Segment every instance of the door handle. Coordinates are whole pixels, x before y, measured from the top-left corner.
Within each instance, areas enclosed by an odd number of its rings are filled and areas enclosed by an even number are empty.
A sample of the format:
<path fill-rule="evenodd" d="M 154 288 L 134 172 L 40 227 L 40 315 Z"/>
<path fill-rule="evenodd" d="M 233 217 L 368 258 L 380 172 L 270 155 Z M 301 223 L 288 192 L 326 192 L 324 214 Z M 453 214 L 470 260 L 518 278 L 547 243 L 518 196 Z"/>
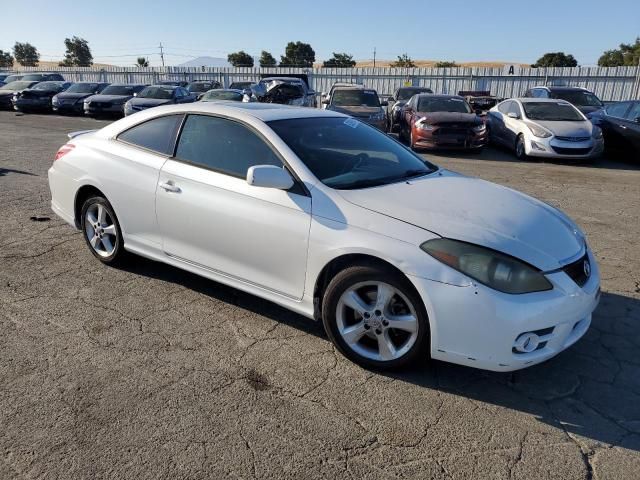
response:
<path fill-rule="evenodd" d="M 159 183 L 159 187 L 163 189 L 168 192 L 176 193 L 180 193 L 181 189 L 172 182 L 168 181 L 167 183 L 163 182 Z"/>

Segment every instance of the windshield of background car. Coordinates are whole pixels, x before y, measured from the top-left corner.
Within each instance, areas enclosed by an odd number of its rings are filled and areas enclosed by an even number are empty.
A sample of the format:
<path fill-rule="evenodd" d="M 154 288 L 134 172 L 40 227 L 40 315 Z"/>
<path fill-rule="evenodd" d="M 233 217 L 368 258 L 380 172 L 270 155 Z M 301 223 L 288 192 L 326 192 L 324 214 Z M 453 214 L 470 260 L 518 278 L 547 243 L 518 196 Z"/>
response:
<path fill-rule="evenodd" d="M 1 90 L 8 90 L 13 91 L 22 90 L 30 87 L 30 85 L 34 82 L 26 81 L 16 81 L 14 82 L 8 83 L 1 88 Z"/>
<path fill-rule="evenodd" d="M 414 95 L 422 93 L 434 93 L 430 89 L 418 88 L 403 88 L 398 91 L 398 96 L 397 100 L 408 100 Z"/>
<path fill-rule="evenodd" d="M 128 96 L 132 96 L 135 90 L 133 86 L 112 85 L 105 88 L 101 93 L 103 95 L 111 95 Z"/>
<path fill-rule="evenodd" d="M 569 102 L 577 106 L 589 106 L 602 107 L 603 103 L 592 93 L 583 91 L 574 91 L 571 90 L 567 91 L 556 91 L 552 92 L 551 96 L 552 98 L 561 99 Z"/>
<path fill-rule="evenodd" d="M 21 80 L 28 81 L 40 81 L 45 77 L 41 74 L 26 74 L 28 75 L 24 75 Z"/>
<path fill-rule="evenodd" d="M 379 99 L 376 90 L 356 89 L 345 89 L 341 90 L 335 90 L 330 104 L 337 106 L 357 106 L 376 107 L 380 107 Z"/>
<path fill-rule="evenodd" d="M 466 113 L 471 113 L 472 111 L 469 105 L 463 99 L 455 98 L 438 98 L 420 97 L 418 101 L 417 111 L 422 112 L 443 112 Z"/>
<path fill-rule="evenodd" d="M 202 98 L 203 101 L 223 100 L 234 101 L 243 101 L 243 95 L 237 92 L 223 91 L 208 91 Z"/>
<path fill-rule="evenodd" d="M 549 121 L 585 121 L 585 120 L 577 109 L 571 105 L 566 103 L 544 102 L 523 102 L 524 111 L 527 117 L 532 120 Z"/>
<path fill-rule="evenodd" d="M 143 89 L 137 96 L 139 98 L 164 99 L 171 99 L 173 94 L 174 88 L 167 88 L 161 87 L 151 86 Z"/>
<path fill-rule="evenodd" d="M 319 180 L 329 187 L 337 189 L 353 189 L 371 187 L 394 183 L 434 172 L 438 167 L 427 162 L 384 133 L 353 118 L 334 117 L 279 120 L 268 122 L 269 126 L 294 152 Z"/>
<path fill-rule="evenodd" d="M 44 91 L 53 90 L 59 90 L 62 88 L 62 84 L 58 82 L 53 81 L 51 82 L 43 82 L 39 83 L 33 87 L 31 88 L 34 90 L 46 90 Z"/>
<path fill-rule="evenodd" d="M 18 81 L 22 79 L 22 75 L 8 75 L 4 80 L 4 82 L 8 84 L 9 83 L 16 81 Z"/>
<path fill-rule="evenodd" d="M 68 88 L 65 92 L 72 93 L 92 93 L 96 92 L 99 88 L 99 83 L 75 83 Z"/>
<path fill-rule="evenodd" d="M 213 84 L 209 83 L 192 83 L 186 88 L 191 92 L 198 93 L 205 92 L 211 89 Z"/>

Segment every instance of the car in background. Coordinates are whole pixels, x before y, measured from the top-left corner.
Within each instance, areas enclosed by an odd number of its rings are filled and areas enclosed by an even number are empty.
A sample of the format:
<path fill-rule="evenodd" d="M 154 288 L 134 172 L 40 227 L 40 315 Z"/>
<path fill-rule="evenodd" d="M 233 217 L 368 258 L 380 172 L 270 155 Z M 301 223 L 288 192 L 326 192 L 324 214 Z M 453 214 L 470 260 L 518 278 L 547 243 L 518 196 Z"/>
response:
<path fill-rule="evenodd" d="M 235 89 L 240 90 L 250 89 L 255 83 L 250 81 L 235 81 L 230 84 L 229 88 L 231 89 Z"/>
<path fill-rule="evenodd" d="M 21 80 L 28 81 L 36 81 L 40 82 L 47 81 L 65 81 L 65 78 L 61 74 L 57 73 L 37 72 L 39 73 L 32 73 L 22 74 Z"/>
<path fill-rule="evenodd" d="M 474 111 L 480 115 L 485 115 L 488 111 L 499 103 L 505 99 L 490 95 L 490 91 L 459 91 L 458 95 L 463 97 L 467 101 Z"/>
<path fill-rule="evenodd" d="M 361 88 L 365 88 L 364 84 L 355 83 L 351 82 L 335 82 L 331 87 L 328 92 L 321 92 L 321 103 L 323 110 L 327 104 L 323 101 L 330 99 L 334 89 L 340 87 Z"/>
<path fill-rule="evenodd" d="M 585 115 L 603 108 L 604 104 L 593 92 L 581 87 L 555 86 L 536 86 L 526 91 L 523 98 L 542 98 L 559 99 L 564 100 L 572 104 L 580 110 Z"/>
<path fill-rule="evenodd" d="M 4 76 L 4 77 L 0 83 L 0 87 L 13 82 L 21 80 L 23 76 L 22 74 L 9 74 Z"/>
<path fill-rule="evenodd" d="M 394 132 L 399 130 L 402 119 L 402 109 L 413 95 L 424 93 L 427 94 L 433 94 L 432 89 L 425 87 L 400 87 L 387 99 L 388 105 L 386 109 L 386 113 L 389 132 Z"/>
<path fill-rule="evenodd" d="M 376 90 L 372 89 L 348 87 L 336 87 L 333 90 L 329 99 L 323 100 L 323 104 L 326 105 L 326 110 L 343 113 L 351 116 L 363 122 L 373 126 L 385 132 L 387 131 L 387 119 L 385 109 L 387 102 L 380 102 L 378 94 Z"/>
<path fill-rule="evenodd" d="M 266 77 L 262 79 L 253 87 L 254 93 L 258 97 L 258 101 L 265 101 L 268 103 L 275 103 L 307 107 L 316 107 L 315 91 L 311 90 L 303 79 L 295 77 L 275 76 L 277 77 Z M 265 91 L 264 95 L 260 94 Z"/>
<path fill-rule="evenodd" d="M 590 122 L 583 113 L 568 101 L 544 98 L 516 98 L 505 100 L 490 110 L 488 116 L 488 125 L 491 142 L 504 146 L 515 151 L 516 157 L 521 160 L 531 157 L 540 157 L 575 160 L 591 159 L 600 155 L 605 147 L 601 129 Z"/>
<path fill-rule="evenodd" d="M 148 85 L 142 84 L 111 84 L 98 94 L 90 96 L 84 99 L 83 106 L 84 113 L 89 116 L 112 115 L 124 115 L 124 104 L 129 100 L 142 91 Z"/>
<path fill-rule="evenodd" d="M 63 114 L 68 113 L 81 114 L 85 111 L 83 109 L 84 99 L 90 96 L 101 93 L 109 84 L 105 82 L 76 82 L 64 91 L 57 94 L 52 98 L 52 111 Z"/>
<path fill-rule="evenodd" d="M 0 88 L 0 109 L 13 109 L 13 102 L 12 102 L 14 94 L 19 93 L 24 90 L 32 87 L 38 83 L 37 81 L 25 81 L 19 80 L 8 83 Z"/>
<path fill-rule="evenodd" d="M 15 110 L 23 112 L 34 111 L 51 111 L 52 107 L 52 98 L 59 93 L 64 91 L 72 85 L 72 82 L 54 81 L 44 81 L 38 83 L 32 87 L 15 93 L 12 99 L 13 106 Z"/>
<path fill-rule="evenodd" d="M 77 132 L 57 153 L 48 173 L 52 210 L 72 228 L 79 230 L 89 252 L 104 265 L 123 265 L 133 253 L 180 268 L 274 302 L 309 318 L 321 321 L 330 340 L 343 355 L 366 368 L 389 369 L 432 358 L 490 370 L 512 371 L 540 363 L 568 348 L 587 333 L 601 294 L 598 264 L 582 230 L 566 215 L 552 206 L 503 186 L 438 168 L 381 131 L 336 112 L 259 104 L 199 102 L 159 107 L 116 121 L 97 131 Z M 60 262 L 78 262 L 67 253 L 54 251 Z M 306 363 L 308 351 L 303 348 L 298 361 Z M 86 272 L 97 267 L 85 264 Z"/>
<path fill-rule="evenodd" d="M 412 96 L 403 109 L 403 119 L 401 123 L 400 138 L 408 142 L 411 149 L 453 149 L 466 150 L 472 152 L 479 152 L 487 145 L 487 131 L 484 122 L 471 107 L 463 97 L 453 95 L 419 94 Z"/>
<path fill-rule="evenodd" d="M 239 102 L 251 102 L 251 97 L 247 94 L 245 90 L 233 89 L 214 89 L 209 91 L 202 95 L 199 101 L 204 102 L 232 101 Z"/>
<path fill-rule="evenodd" d="M 165 81 L 160 81 L 155 83 L 155 85 L 165 85 L 174 86 L 187 87 L 189 83 L 188 81 L 170 80 L 163 80 Z"/>
<path fill-rule="evenodd" d="M 203 80 L 197 80 L 189 83 L 187 87 L 186 87 L 189 92 L 196 95 L 196 100 L 199 100 L 202 95 L 206 92 L 213 89 L 218 89 L 222 88 L 221 83 L 217 81 Z"/>
<path fill-rule="evenodd" d="M 132 98 L 125 103 L 124 108 L 124 112 L 125 116 L 150 108 L 162 105 L 188 103 L 193 103 L 196 99 L 196 95 L 190 92 L 184 87 L 168 85 L 152 85 L 145 88 Z"/>
<path fill-rule="evenodd" d="M 628 154 L 632 152 L 631 156 L 636 162 L 640 161 L 640 100 L 628 101 L 617 102 L 606 105 L 603 109 L 586 116 L 591 120 L 591 122 L 601 128 L 603 134 L 605 145 L 605 149 L 614 153 Z"/>
<path fill-rule="evenodd" d="M 20 76 L 9 74 L 0 74 L 0 87 L 10 82 L 7 82 L 5 81 L 7 78 L 15 76 L 15 77 L 19 77 Z M 9 81 L 15 81 L 20 79 L 18 78 L 16 78 L 14 79 Z"/>

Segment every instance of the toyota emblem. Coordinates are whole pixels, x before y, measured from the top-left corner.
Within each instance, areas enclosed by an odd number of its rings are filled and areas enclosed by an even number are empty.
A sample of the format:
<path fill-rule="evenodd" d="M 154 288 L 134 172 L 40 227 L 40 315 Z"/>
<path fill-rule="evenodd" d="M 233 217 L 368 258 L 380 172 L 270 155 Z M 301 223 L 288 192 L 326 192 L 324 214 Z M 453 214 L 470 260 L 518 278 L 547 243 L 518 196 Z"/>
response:
<path fill-rule="evenodd" d="M 585 260 L 583 264 L 583 270 L 586 277 L 589 277 L 591 272 L 591 269 L 590 264 L 588 260 Z"/>

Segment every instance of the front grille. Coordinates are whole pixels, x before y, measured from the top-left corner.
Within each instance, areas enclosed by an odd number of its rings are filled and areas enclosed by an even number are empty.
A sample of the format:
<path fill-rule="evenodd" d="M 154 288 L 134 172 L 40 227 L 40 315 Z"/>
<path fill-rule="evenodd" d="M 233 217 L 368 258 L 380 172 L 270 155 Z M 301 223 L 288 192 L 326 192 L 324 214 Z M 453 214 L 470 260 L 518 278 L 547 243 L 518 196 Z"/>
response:
<path fill-rule="evenodd" d="M 587 254 L 586 254 L 578 260 L 572 263 L 567 265 L 562 269 L 577 285 L 581 287 L 588 281 L 591 267 Z"/>
<path fill-rule="evenodd" d="M 586 155 L 590 153 L 591 149 L 591 147 L 587 148 L 569 148 L 552 146 L 553 149 L 556 153 L 564 155 Z"/>
<path fill-rule="evenodd" d="M 106 108 L 112 106 L 108 103 L 96 102 L 91 102 L 90 105 L 91 107 L 98 108 Z"/>
<path fill-rule="evenodd" d="M 470 130 L 467 128 L 445 127 L 441 127 L 436 130 L 434 130 L 433 135 L 455 135 L 466 136 Z"/>
<path fill-rule="evenodd" d="M 590 140 L 591 137 L 587 136 L 583 137 L 574 137 L 560 136 L 556 136 L 555 138 L 562 141 L 573 142 L 582 142 Z"/>

